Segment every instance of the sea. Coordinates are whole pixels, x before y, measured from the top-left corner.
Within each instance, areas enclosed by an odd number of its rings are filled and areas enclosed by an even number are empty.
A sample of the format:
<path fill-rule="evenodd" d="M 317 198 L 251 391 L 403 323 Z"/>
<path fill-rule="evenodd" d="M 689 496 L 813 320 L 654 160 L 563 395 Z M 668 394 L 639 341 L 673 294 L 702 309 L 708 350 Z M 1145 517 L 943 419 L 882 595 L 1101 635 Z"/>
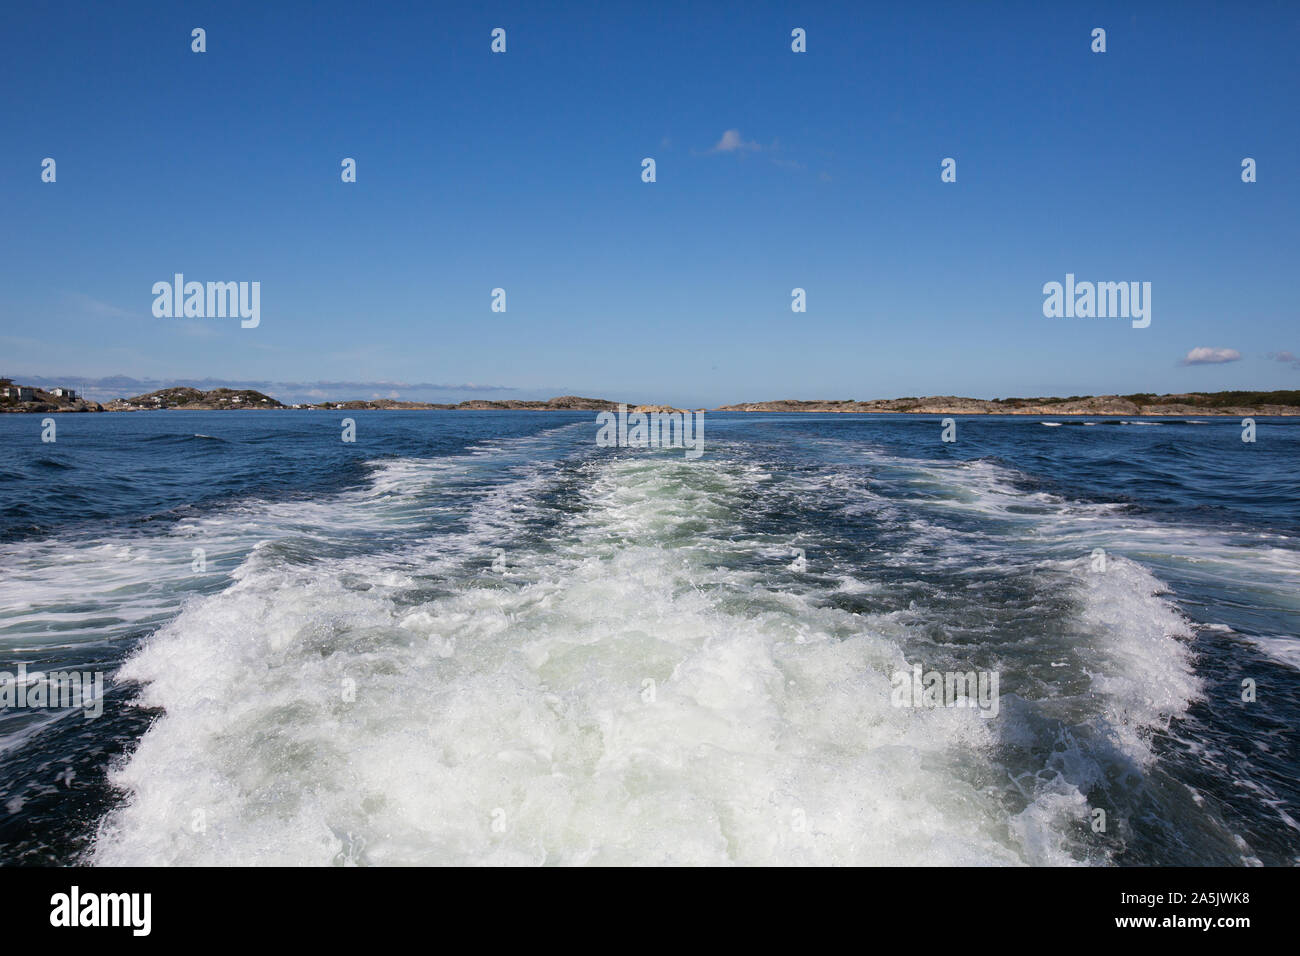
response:
<path fill-rule="evenodd" d="M 707 413 L 702 457 L 671 448 L 598 447 L 595 412 L 463 411 L 171 411 L 57 416 L 56 441 L 42 441 L 41 415 L 0 414 L 0 672 L 11 704 L 0 710 L 0 864 L 187 865 L 1297 865 L 1300 857 L 1300 420 L 1259 418 L 1250 443 L 1239 419 L 958 417 L 948 442 L 939 416 Z M 100 674 L 103 695 L 91 706 L 18 706 L 19 669 L 26 692 L 55 673 Z M 911 693 L 927 674 L 993 677 L 995 706 Z M 342 417 L 355 419 L 355 442 L 344 441 Z"/>

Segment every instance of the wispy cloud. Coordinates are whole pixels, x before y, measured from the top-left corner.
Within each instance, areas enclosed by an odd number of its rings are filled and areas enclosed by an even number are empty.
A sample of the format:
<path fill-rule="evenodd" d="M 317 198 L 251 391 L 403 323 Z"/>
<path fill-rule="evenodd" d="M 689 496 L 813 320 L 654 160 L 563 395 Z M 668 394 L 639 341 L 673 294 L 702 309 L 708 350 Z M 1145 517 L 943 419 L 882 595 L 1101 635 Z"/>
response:
<path fill-rule="evenodd" d="M 1197 347 L 1190 350 L 1179 364 L 1186 366 L 1208 364 L 1222 364 L 1241 360 L 1241 353 L 1235 349 L 1225 348 Z"/>
<path fill-rule="evenodd" d="M 724 153 L 750 151 L 757 151 L 762 150 L 758 143 L 744 140 L 738 129 L 729 129 L 724 132 L 719 140 L 708 152 L 713 153 Z"/>
<path fill-rule="evenodd" d="M 98 317 L 113 318 L 139 318 L 148 312 L 141 310 L 131 311 L 99 300 L 85 294 L 74 292 L 66 292 L 62 294 L 69 308 L 77 312 Z"/>
<path fill-rule="evenodd" d="M 1269 358 L 1281 363 L 1288 364 L 1295 368 L 1300 368 L 1300 358 L 1289 351 L 1282 351 L 1267 354 Z"/>
<path fill-rule="evenodd" d="M 212 324 L 190 320 L 172 320 L 171 327 L 178 330 L 188 336 L 200 338 L 212 338 L 218 336 L 218 331 Z"/>

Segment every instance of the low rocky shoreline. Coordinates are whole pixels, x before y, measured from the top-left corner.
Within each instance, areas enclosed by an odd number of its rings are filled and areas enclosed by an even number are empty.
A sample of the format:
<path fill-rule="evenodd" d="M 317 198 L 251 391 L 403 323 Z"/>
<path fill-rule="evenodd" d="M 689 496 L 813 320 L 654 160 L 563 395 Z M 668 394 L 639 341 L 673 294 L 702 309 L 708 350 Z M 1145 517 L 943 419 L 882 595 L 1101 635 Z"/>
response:
<path fill-rule="evenodd" d="M 1124 416 L 1213 416 L 1236 417 L 1265 416 L 1300 416 L 1300 392 L 1249 392 L 1117 395 L 985 400 L 953 396 L 916 397 L 865 401 L 819 401 L 783 400 L 722 406 L 715 410 L 749 412 L 883 413 L 942 415 Z"/>
<path fill-rule="evenodd" d="M 1300 390 L 1294 391 L 1241 391 L 1201 393 L 1111 395 L 1034 398 L 977 399 L 957 396 L 934 396 L 868 400 L 779 400 L 722 405 L 713 411 L 788 413 L 849 413 L 870 414 L 1088 416 L 1107 417 L 1200 416 L 1239 417 L 1300 416 Z M 256 390 L 219 388 L 207 391 L 186 387 L 176 387 L 100 403 L 29 388 L 33 400 L 0 399 L 0 412 L 36 413 L 93 412 L 124 412 L 185 409 L 190 410 L 484 410 L 617 411 L 620 402 L 569 395 L 538 401 L 474 399 L 453 404 L 413 402 L 389 399 L 340 401 L 289 405 Z M 631 412 L 682 412 L 686 410 L 667 405 L 625 403 Z"/>
<path fill-rule="evenodd" d="M 388 399 L 336 401 L 287 405 L 263 393 L 253 390 L 217 389 L 205 392 L 190 388 L 178 387 L 106 403 L 104 411 L 138 411 L 164 409 L 212 410 L 273 409 L 296 410 L 308 409 L 327 410 L 440 410 L 457 409 L 480 410 L 606 410 L 618 407 L 613 402 L 576 396 L 562 396 L 543 401 L 504 401 L 470 400 L 455 404 L 413 402 Z"/>

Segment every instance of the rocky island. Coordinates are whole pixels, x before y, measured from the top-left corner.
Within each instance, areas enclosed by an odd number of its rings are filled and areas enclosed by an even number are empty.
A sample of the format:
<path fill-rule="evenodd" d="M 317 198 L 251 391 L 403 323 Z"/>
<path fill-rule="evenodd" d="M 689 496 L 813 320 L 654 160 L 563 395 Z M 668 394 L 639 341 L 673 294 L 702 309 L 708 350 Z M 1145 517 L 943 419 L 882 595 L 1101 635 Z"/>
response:
<path fill-rule="evenodd" d="M 221 388 L 205 391 L 189 387 L 173 387 L 125 399 L 115 399 L 103 405 L 103 411 L 135 411 L 180 408 L 192 410 L 264 409 L 278 409 L 287 407 L 277 400 L 255 390 Z"/>
<path fill-rule="evenodd" d="M 972 414 L 1058 416 L 1300 416 L 1300 390 L 1277 391 L 1235 391 L 1167 394 L 1139 393 L 1124 395 L 980 399 L 952 396 L 913 397 L 864 401 L 844 400 L 782 400 L 721 406 L 717 411 L 848 413 L 889 413 L 943 415 Z"/>
<path fill-rule="evenodd" d="M 256 390 L 219 388 L 204 392 L 191 387 L 173 387 L 129 398 L 112 400 L 102 406 L 104 411 L 137 411 L 167 409 L 207 410 L 268 409 L 375 410 L 451 410 L 612 410 L 617 408 L 617 402 L 576 396 L 562 396 L 543 401 L 506 400 L 498 401 L 475 399 L 453 404 L 402 401 L 393 399 L 332 401 L 289 405 Z"/>

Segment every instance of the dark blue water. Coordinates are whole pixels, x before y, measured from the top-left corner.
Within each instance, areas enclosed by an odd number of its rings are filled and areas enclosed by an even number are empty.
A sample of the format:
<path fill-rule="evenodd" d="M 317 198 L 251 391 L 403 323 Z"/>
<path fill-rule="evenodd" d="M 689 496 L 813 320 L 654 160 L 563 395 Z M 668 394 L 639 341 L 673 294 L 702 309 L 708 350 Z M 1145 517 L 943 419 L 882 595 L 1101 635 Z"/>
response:
<path fill-rule="evenodd" d="M 575 414 L 500 413 L 488 418 L 477 414 L 330 412 L 301 410 L 293 412 L 253 412 L 233 416 L 210 412 L 138 413 L 59 416 L 55 443 L 41 443 L 41 416 L 9 415 L 0 420 L 0 438 L 6 453 L 0 465 L 0 542 L 57 533 L 102 532 L 109 524 L 126 528 L 171 521 L 245 498 L 328 494 L 366 480 L 369 461 L 403 457 L 427 458 L 458 454 L 479 440 L 529 435 L 579 417 Z M 354 443 L 343 443 L 341 421 L 347 415 L 364 422 Z"/>
<path fill-rule="evenodd" d="M 938 417 L 708 414 L 704 456 L 691 462 L 679 450 L 597 449 L 593 412 L 150 412 L 57 417 L 57 442 L 41 443 L 40 416 L 0 415 L 0 671 L 81 669 L 106 675 L 104 713 L 12 707 L 0 712 L 0 862 L 279 863 L 884 862 L 906 863 L 1293 864 L 1300 858 L 1299 756 L 1292 730 L 1300 716 L 1300 422 L 1260 419 L 1254 444 L 1234 420 L 1101 421 L 959 417 L 956 442 L 943 443 Z M 889 675 L 912 666 L 1000 675 L 998 715 L 892 706 Z M 357 420 L 356 443 L 340 441 L 342 417 Z"/>

